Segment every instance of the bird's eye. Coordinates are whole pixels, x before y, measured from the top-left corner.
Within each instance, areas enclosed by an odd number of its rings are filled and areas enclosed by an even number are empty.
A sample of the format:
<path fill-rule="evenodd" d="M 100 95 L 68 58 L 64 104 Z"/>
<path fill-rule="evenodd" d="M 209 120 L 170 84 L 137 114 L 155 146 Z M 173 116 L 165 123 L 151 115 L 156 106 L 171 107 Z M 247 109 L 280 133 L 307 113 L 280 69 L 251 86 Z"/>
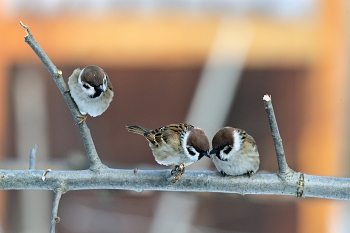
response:
<path fill-rule="evenodd" d="M 85 89 L 89 89 L 90 87 L 90 86 L 84 83 L 83 86 Z"/>

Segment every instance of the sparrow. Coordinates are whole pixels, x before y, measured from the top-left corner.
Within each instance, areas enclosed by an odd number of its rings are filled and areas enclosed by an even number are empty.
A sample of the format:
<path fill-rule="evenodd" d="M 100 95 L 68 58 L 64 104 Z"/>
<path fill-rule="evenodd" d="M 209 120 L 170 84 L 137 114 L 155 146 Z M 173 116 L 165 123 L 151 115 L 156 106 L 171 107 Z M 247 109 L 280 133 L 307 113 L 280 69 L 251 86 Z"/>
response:
<path fill-rule="evenodd" d="M 248 174 L 250 178 L 250 176 L 258 170 L 260 161 L 259 156 L 258 149 L 254 139 L 242 129 L 235 128 L 229 127 L 224 127 L 217 132 L 214 136 L 212 140 L 212 148 L 213 148 L 210 152 L 211 158 L 213 162 L 218 170 L 222 175 L 230 175 L 234 176 Z"/>
<path fill-rule="evenodd" d="M 176 165 L 172 171 L 171 174 L 174 175 L 173 182 L 180 180 L 185 171 L 185 167 L 199 160 L 204 156 L 210 158 L 209 154 L 210 144 L 208 139 L 203 130 L 200 129 L 189 124 L 181 123 L 176 124 L 171 124 L 152 130 L 136 125 L 126 126 L 127 131 L 142 135 L 147 139 L 155 159 L 159 164 L 168 166 L 171 165 Z"/>
<path fill-rule="evenodd" d="M 78 68 L 74 70 L 68 81 L 69 90 L 73 99 L 78 107 L 79 110 L 82 115 L 81 120 L 78 124 L 85 122 L 87 118 L 87 114 L 93 117 L 101 115 L 109 106 L 114 96 L 113 89 L 112 85 L 105 71 L 101 68 L 97 66 L 88 66 L 82 69 Z"/>

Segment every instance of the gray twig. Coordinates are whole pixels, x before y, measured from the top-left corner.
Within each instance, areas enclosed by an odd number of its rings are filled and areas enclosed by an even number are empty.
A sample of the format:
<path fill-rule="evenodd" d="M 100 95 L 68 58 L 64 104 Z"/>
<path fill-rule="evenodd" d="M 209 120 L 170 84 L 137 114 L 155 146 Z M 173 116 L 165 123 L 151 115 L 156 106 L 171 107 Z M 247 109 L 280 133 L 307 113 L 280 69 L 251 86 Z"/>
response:
<path fill-rule="evenodd" d="M 31 149 L 29 159 L 29 169 L 32 170 L 36 169 L 36 154 L 38 147 L 37 143 L 34 147 L 34 148 Z"/>
<path fill-rule="evenodd" d="M 61 220 L 60 219 L 57 214 L 58 212 L 58 208 L 60 199 L 63 193 L 61 190 L 62 189 L 57 189 L 55 193 L 53 204 L 52 212 L 52 216 L 50 229 L 50 233 L 55 233 L 55 229 L 56 223 L 57 223 Z"/>
<path fill-rule="evenodd" d="M 20 22 L 21 26 L 26 30 L 27 34 L 24 38 L 26 43 L 30 46 L 40 59 L 48 70 L 59 89 L 65 100 L 78 126 L 87 154 L 90 164 L 90 170 L 98 170 L 106 168 L 106 166 L 102 164 L 100 159 L 95 148 L 90 132 L 89 128 L 85 122 L 80 124 L 77 123 L 81 120 L 81 115 L 76 105 L 69 92 L 69 90 L 62 76 L 62 71 L 57 69 L 57 68 L 52 62 L 40 46 L 36 41 L 33 36 L 29 29 L 29 27 Z"/>
<path fill-rule="evenodd" d="M 271 98 L 272 97 L 266 94 L 263 98 L 265 109 L 267 113 L 269 123 L 273 140 L 274 142 L 276 153 L 277 160 L 278 164 L 278 170 L 277 174 L 280 178 L 285 179 L 290 177 L 294 172 L 293 170 L 289 168 L 286 159 L 282 142 L 277 123 L 272 104 Z"/>

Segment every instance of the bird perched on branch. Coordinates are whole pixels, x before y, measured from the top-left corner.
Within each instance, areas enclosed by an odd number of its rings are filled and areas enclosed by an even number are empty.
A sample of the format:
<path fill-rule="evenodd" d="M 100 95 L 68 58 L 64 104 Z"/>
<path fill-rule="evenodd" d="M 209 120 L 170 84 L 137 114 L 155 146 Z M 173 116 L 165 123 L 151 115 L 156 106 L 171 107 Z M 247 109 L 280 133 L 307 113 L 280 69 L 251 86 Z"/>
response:
<path fill-rule="evenodd" d="M 231 175 L 233 176 L 247 174 L 250 176 L 258 170 L 260 161 L 257 146 L 253 137 L 246 133 L 244 130 L 236 128 L 228 127 L 224 127 L 217 132 L 214 136 L 212 140 L 212 148 L 213 148 L 210 152 L 211 158 L 216 167 L 221 174 L 226 175 Z"/>
<path fill-rule="evenodd" d="M 112 85 L 105 71 L 101 68 L 97 66 L 88 66 L 82 69 L 79 68 L 75 69 L 73 73 L 69 78 L 68 83 L 71 95 L 78 107 L 80 112 L 83 116 L 79 124 L 86 121 L 88 114 L 93 117 L 101 115 L 109 106 L 112 99 L 114 95 Z"/>
<path fill-rule="evenodd" d="M 175 167 L 172 171 L 172 174 L 175 174 L 173 181 L 176 182 L 181 179 L 182 175 L 185 171 L 185 167 L 199 160 L 204 156 L 206 156 L 210 158 L 209 153 L 210 146 L 209 141 L 203 130 L 200 129 L 189 124 L 181 123 L 177 124 L 171 124 L 152 130 L 136 125 L 126 126 L 127 131 L 142 135 L 149 141 L 149 145 L 152 151 L 156 161 L 160 164 L 168 166 L 169 165 L 175 165 Z"/>

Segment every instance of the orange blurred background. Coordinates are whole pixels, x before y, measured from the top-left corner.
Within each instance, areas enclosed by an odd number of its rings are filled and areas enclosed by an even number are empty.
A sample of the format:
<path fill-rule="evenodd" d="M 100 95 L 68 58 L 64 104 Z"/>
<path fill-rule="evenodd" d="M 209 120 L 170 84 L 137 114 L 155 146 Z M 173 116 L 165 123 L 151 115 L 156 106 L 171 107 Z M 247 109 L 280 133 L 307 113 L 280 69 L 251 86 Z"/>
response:
<path fill-rule="evenodd" d="M 138 124 L 152 129 L 166 124 L 186 121 L 202 128 L 212 136 L 215 129 L 227 125 L 244 129 L 256 139 L 261 158 L 261 171 L 275 172 L 277 168 L 273 144 L 262 100 L 263 94 L 271 94 L 289 165 L 294 170 L 314 175 L 345 177 L 349 175 L 347 142 L 349 137 L 348 112 L 349 101 L 348 42 L 348 4 L 345 0 L 301 1 L 168 1 L 79 1 L 29 1 L 18 0 L 0 2 L 1 55 L 0 60 L 0 105 L 3 110 L 0 115 L 1 169 L 27 169 L 29 150 L 38 142 L 37 169 L 87 169 L 87 164 L 81 139 L 70 113 L 45 67 L 23 39 L 25 31 L 19 24 L 20 20 L 30 28 L 36 40 L 57 67 L 62 70 L 66 81 L 75 68 L 95 64 L 106 70 L 115 88 L 115 97 L 108 111 L 101 116 L 87 121 L 102 161 L 114 168 L 166 169 L 157 165 L 144 139 L 126 132 L 125 124 Z M 60 222 L 56 232 L 163 232 L 167 230 L 186 232 L 296 232 L 300 233 L 319 232 L 347 232 L 347 218 L 350 208 L 346 202 L 319 199 L 253 195 L 180 193 L 145 192 L 139 193 L 113 190 L 69 192 L 62 197 L 59 209 Z M 43 191 L 0 191 L 0 232 L 48 232 L 51 214 L 52 193 Z M 207 161 L 200 161 L 190 169 L 216 169 Z"/>

